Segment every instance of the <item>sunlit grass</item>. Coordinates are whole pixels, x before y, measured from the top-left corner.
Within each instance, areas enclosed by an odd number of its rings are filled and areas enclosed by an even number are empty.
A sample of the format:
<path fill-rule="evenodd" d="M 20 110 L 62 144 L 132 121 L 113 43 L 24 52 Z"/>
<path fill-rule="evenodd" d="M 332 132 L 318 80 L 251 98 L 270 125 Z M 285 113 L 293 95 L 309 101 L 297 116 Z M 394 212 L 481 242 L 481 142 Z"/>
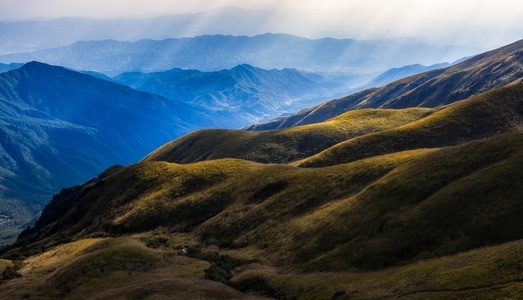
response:
<path fill-rule="evenodd" d="M 523 113 L 521 109 L 523 102 L 523 87 L 520 83 L 486 93 L 447 107 L 426 117 L 400 127 L 346 140 L 317 154 L 297 162 L 294 164 L 303 167 L 320 167 L 353 161 L 363 158 L 412 149 L 450 146 L 473 140 L 495 135 L 504 132 L 509 132 L 522 127 Z"/>
<path fill-rule="evenodd" d="M 300 126 L 286 129 L 256 132 L 227 130 L 203 130 L 195 132 L 169 143 L 161 147 L 149 155 L 145 160 L 161 160 L 182 163 L 221 158 L 239 158 L 259 162 L 284 163 L 307 157 L 346 139 L 366 134 L 395 128 L 431 114 L 436 110 L 425 108 L 410 108 L 402 110 L 368 109 L 350 111 L 323 123 Z"/>
<path fill-rule="evenodd" d="M 12 261 L 4 259 L 0 259 L 0 274 L 7 268 L 5 267 L 12 266 Z"/>

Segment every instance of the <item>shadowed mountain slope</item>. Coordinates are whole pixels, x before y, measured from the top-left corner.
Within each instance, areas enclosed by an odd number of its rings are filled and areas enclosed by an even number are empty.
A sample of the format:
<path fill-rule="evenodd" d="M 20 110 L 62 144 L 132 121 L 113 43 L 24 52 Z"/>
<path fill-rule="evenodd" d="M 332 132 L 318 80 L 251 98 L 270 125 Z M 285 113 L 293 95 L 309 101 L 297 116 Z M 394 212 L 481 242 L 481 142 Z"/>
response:
<path fill-rule="evenodd" d="M 486 91 L 504 86 L 523 76 L 523 41 L 519 41 L 507 46 L 475 56 L 465 61 L 447 68 L 439 69 L 408 77 L 394 82 L 380 88 L 369 89 L 338 99 L 322 103 L 314 107 L 303 110 L 291 116 L 277 119 L 267 122 L 246 127 L 250 130 L 261 130 L 283 128 L 319 122 L 326 120 L 349 110 L 363 108 L 400 108 L 420 106 L 427 107 L 435 107 L 455 102 Z"/>
<path fill-rule="evenodd" d="M 16 69 L 22 66 L 23 65 L 22 63 L 18 63 L 2 64 L 0 62 L 0 72 L 6 72 L 11 70 Z"/>
<path fill-rule="evenodd" d="M 227 247 L 257 246 L 263 249 L 270 241 L 273 259 L 289 259 L 294 268 L 312 270 L 342 270 L 352 267 L 371 269 L 417 258 L 446 255 L 473 248 L 523 238 L 518 229 L 522 172 L 518 166 L 522 164 L 523 133 L 517 132 L 448 148 L 414 150 L 370 158 L 326 168 L 303 169 L 285 165 L 265 165 L 239 160 L 215 160 L 186 165 L 180 165 L 164 162 L 143 162 L 130 167 L 112 170 L 81 186 L 64 190 L 52 200 L 33 229 L 25 231 L 17 241 L 17 245 L 29 245 L 30 241 L 41 245 L 100 234 L 116 235 L 150 231 L 162 226 L 172 232 L 189 232 L 197 235 L 202 242 Z M 497 206 L 493 215 L 478 213 L 480 203 L 486 207 Z M 436 230 L 438 221 L 447 224 Z M 504 234 L 492 234 L 502 227 Z M 431 227 L 432 234 L 422 238 Z M 373 242 L 381 246 L 374 249 Z"/>
<path fill-rule="evenodd" d="M 18 69 L 0 74 L 0 190 L 1 214 L 6 217 L 0 225 L 1 229 L 18 228 L 31 220 L 61 187 L 85 181 L 109 166 L 115 164 L 130 164 L 164 143 L 197 128 L 215 126 L 234 126 L 234 119 L 221 116 L 216 118 L 219 113 L 206 111 L 191 105 L 142 92 L 120 85 L 68 70 L 36 62 L 31 62 Z M 219 123 L 218 119 L 226 121 Z"/>

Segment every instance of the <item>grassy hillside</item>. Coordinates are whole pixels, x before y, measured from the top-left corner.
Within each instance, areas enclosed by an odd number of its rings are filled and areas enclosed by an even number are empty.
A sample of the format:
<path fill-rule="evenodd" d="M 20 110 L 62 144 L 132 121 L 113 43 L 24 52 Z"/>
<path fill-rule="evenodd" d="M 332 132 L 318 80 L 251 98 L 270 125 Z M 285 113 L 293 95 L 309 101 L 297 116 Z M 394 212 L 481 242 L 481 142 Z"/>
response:
<path fill-rule="evenodd" d="M 425 108 L 413 108 L 401 110 L 367 109 L 350 111 L 325 122 L 277 130 L 260 131 L 207 130 L 197 131 L 164 145 L 147 156 L 143 161 L 165 161 L 184 163 L 223 158 L 236 158 L 265 163 L 285 163 L 297 161 L 296 165 L 303 167 L 318 167 L 353 161 L 363 158 L 411 149 L 449 146 L 514 130 L 521 127 L 523 123 L 523 85 L 519 80 L 510 85 L 437 110 Z"/>
<path fill-rule="evenodd" d="M 523 292 L 523 279 L 521 270 L 523 263 L 520 253 L 523 249 L 523 242 L 519 241 L 498 246 L 488 247 L 441 258 L 423 260 L 407 265 L 389 268 L 377 271 L 355 272 L 328 272 L 300 274 L 281 274 L 274 269 L 250 267 L 246 268 L 232 279 L 233 285 L 239 287 L 257 285 L 281 299 L 333 299 L 336 294 L 342 299 L 518 299 Z"/>
<path fill-rule="evenodd" d="M 296 163 L 302 167 L 313 167 L 330 165 L 352 161 L 367 157 L 411 149 L 439 147 L 453 145 L 469 141 L 519 129 L 523 126 L 523 84 L 520 80 L 508 86 L 476 96 L 441 110 L 427 117 L 398 128 L 367 135 L 344 141 L 315 155 Z"/>
<path fill-rule="evenodd" d="M 204 279 L 211 263 L 203 259 L 186 255 L 181 250 L 183 236 L 174 236 L 169 238 L 166 245 L 156 248 L 151 248 L 144 236 L 136 236 L 112 239 L 85 239 L 55 247 L 43 254 L 33 256 L 18 270 L 22 277 L 2 282 L 0 292 L 1 299 L 52 299 L 58 297 L 64 299 L 178 299 L 186 298 L 197 299 L 263 299 L 263 297 L 242 293 L 221 283 Z M 523 249 L 522 241 L 518 241 L 497 246 L 487 247 L 446 257 L 423 260 L 407 265 L 394 267 L 376 271 L 352 272 L 315 272 L 303 274 L 283 273 L 274 268 L 263 266 L 258 262 L 246 262 L 235 270 L 230 284 L 239 290 L 257 287 L 259 292 L 281 299 L 330 299 L 337 293 L 343 299 L 440 299 L 444 298 L 475 299 L 502 298 L 515 299 L 523 292 L 522 259 L 520 254 Z M 247 251 L 236 251 L 235 255 L 248 255 Z M 223 258 L 230 254 L 223 252 Z M 152 235 L 149 239 L 159 237 Z"/>
<path fill-rule="evenodd" d="M 262 299 L 261 297 L 249 296 L 220 283 L 205 279 L 205 269 L 209 267 L 209 262 L 182 254 L 181 250 L 172 247 L 154 248 L 145 242 L 142 237 L 106 238 L 84 239 L 59 246 L 25 260 L 23 264 L 17 271 L 22 277 L 1 283 L 0 296 L 4 299 L 120 299 Z"/>
<path fill-rule="evenodd" d="M 310 156 L 345 140 L 370 133 L 383 131 L 401 126 L 429 115 L 436 110 L 421 107 L 401 110 L 377 110 L 367 109 L 348 112 L 321 124 L 315 124 L 273 131 L 263 131 L 203 130 L 197 131 L 166 144 L 147 156 L 143 161 L 167 161 L 179 163 L 188 163 L 204 160 L 224 158 L 236 158 L 265 163 L 286 163 Z"/>
<path fill-rule="evenodd" d="M 24 231 L 14 246 L 3 253 L 4 273 L 0 297 L 119 299 L 134 298 L 165 299 L 192 295 L 196 298 L 246 298 L 256 294 L 280 299 L 471 298 L 513 298 L 522 292 L 523 207 L 523 138 L 522 83 L 517 83 L 438 110 L 366 110 L 351 112 L 325 123 L 277 131 L 256 132 L 210 131 L 195 133 L 165 146 L 135 165 L 111 168 L 85 184 L 64 189 L 52 199 L 33 228 Z M 291 164 L 261 163 L 234 158 L 213 159 L 217 153 L 239 155 L 233 151 L 239 145 L 255 147 L 250 153 L 260 157 L 259 142 L 281 136 L 281 156 L 288 145 L 291 153 L 300 149 L 292 138 L 305 142 L 347 134 L 347 139 L 310 158 Z M 184 164 L 172 163 L 184 152 L 187 158 L 203 161 Z"/>
<path fill-rule="evenodd" d="M 305 169 L 275 164 L 264 165 L 240 160 L 216 160 L 184 165 L 161 162 L 146 162 L 114 171 L 76 190 L 74 200 L 62 216 L 50 217 L 45 210 L 41 220 L 48 220 L 33 231 L 27 231 L 19 243 L 26 246 L 6 253 L 5 258 L 14 258 L 16 253 L 28 254 L 44 250 L 43 257 L 53 257 L 56 247 L 71 247 L 70 239 L 78 241 L 91 237 L 113 236 L 96 246 L 96 256 L 90 256 L 88 251 L 76 256 L 72 265 L 65 264 L 60 271 L 48 271 L 49 280 L 40 278 L 30 266 L 36 256 L 25 259 L 19 272 L 23 277 L 3 283 L 18 289 L 25 278 L 50 286 L 41 293 L 72 297 L 88 290 L 100 291 L 101 295 L 112 295 L 114 286 L 123 286 L 121 277 L 131 271 L 145 282 L 153 282 L 160 276 L 169 281 L 164 269 L 174 267 L 183 247 L 202 253 L 216 251 L 239 262 L 221 277 L 236 288 L 261 292 L 276 297 L 304 297 L 331 295 L 339 288 L 361 298 L 413 296 L 425 295 L 435 298 L 444 294 L 472 297 L 480 290 L 495 295 L 507 296 L 520 290 L 520 243 L 503 244 L 521 239 L 521 195 L 523 191 L 523 174 L 519 166 L 523 164 L 523 131 L 447 148 L 416 150 L 375 157 L 330 167 Z M 209 256 L 203 255 L 190 262 L 192 268 L 199 264 L 199 280 L 210 273 Z M 150 247 L 166 247 L 172 255 L 160 254 Z M 486 256 L 504 260 L 481 261 Z M 64 280 L 72 276 L 80 276 L 78 280 Z M 148 290 L 142 284 L 133 288 Z M 420 279 L 420 274 L 434 270 Z M 501 245 L 483 250 L 473 249 Z M 376 284 L 375 277 L 385 279 Z"/>

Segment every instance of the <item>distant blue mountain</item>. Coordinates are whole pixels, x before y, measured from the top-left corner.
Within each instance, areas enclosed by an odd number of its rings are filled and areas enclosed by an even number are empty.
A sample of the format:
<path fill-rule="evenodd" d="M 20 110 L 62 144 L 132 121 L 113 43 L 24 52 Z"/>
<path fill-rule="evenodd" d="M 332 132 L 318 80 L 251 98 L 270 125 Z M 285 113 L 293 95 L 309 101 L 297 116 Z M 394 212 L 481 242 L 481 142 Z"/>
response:
<path fill-rule="evenodd" d="M 24 64 L 20 63 L 16 63 L 4 64 L 0 63 L 0 73 L 9 71 L 15 69 L 16 69 L 22 66 Z"/>
<path fill-rule="evenodd" d="M 1 224 L 0 228 L 21 226 L 36 214 L 60 188 L 84 181 L 95 176 L 113 164 L 132 164 L 162 144 L 198 128 L 219 127 L 236 128 L 242 125 L 232 114 L 208 110 L 194 105 L 135 90 L 128 87 L 62 68 L 31 61 L 18 69 L 0 74 L 0 213 L 11 218 L 11 222 Z"/>
<path fill-rule="evenodd" d="M 440 63 L 429 66 L 425 66 L 420 64 L 414 64 L 396 68 L 392 68 L 386 71 L 369 81 L 366 86 L 369 87 L 379 87 L 400 79 L 410 76 L 422 73 L 428 71 L 440 68 L 444 68 L 450 66 L 450 63 Z"/>
<path fill-rule="evenodd" d="M 359 73 L 381 72 L 391 68 L 418 63 L 426 65 L 448 61 L 453 61 L 462 56 L 473 54 L 457 46 L 441 47 L 430 46 L 413 39 L 402 39 L 363 41 L 348 39 L 323 38 L 319 39 L 308 39 L 285 34 L 264 34 L 250 37 L 245 36 L 207 35 L 188 38 L 175 38 L 160 40 L 141 40 L 134 42 L 127 42 L 111 40 L 77 42 L 68 46 L 23 53 L 17 53 L 0 56 L 0 63 L 25 62 L 36 60 L 51 64 L 64 66 L 77 70 L 87 70 L 99 72 L 112 76 L 125 72 L 149 72 L 170 70 L 176 68 L 215 71 L 232 68 L 240 64 L 248 64 L 267 69 L 293 68 L 316 72 L 332 72 L 337 71 Z"/>
<path fill-rule="evenodd" d="M 111 39 L 126 41 L 137 41 L 141 39 L 150 39 L 161 40 L 169 38 L 190 37 L 205 35 L 223 34 L 241 36 L 253 36 L 270 32 L 284 32 L 302 36 L 308 36 L 325 37 L 342 34 L 349 37 L 357 35 L 361 37 L 361 29 L 355 28 L 325 28 L 326 23 L 316 23 L 314 19 L 299 13 L 287 15 L 283 18 L 280 13 L 270 9 L 264 9 L 260 7 L 255 9 L 229 6 L 209 9 L 201 12 L 159 16 L 142 16 L 135 18 L 90 19 L 86 18 L 69 18 L 11 21 L 0 22 L 0 54 L 18 53 L 69 45 L 79 41 L 97 41 Z M 433 47 L 434 51 L 440 51 L 451 50 L 448 54 L 455 58 L 440 59 L 434 58 L 433 62 L 413 61 L 409 63 L 400 63 L 394 66 L 417 63 L 430 64 L 442 61 L 453 61 L 460 57 L 480 52 L 486 49 L 473 49 L 461 47 L 455 47 L 444 49 L 437 49 Z M 267 68 L 257 63 L 243 61 L 223 68 L 229 68 L 240 63 L 248 63 Z M 402 55 L 407 56 L 411 53 L 408 48 L 403 50 L 408 50 Z M 391 43 L 390 51 L 396 51 L 392 47 L 397 43 Z M 276 66 L 276 68 L 291 67 L 293 66 Z M 303 26 L 305 21 L 309 26 Z M 361 55 L 359 52 L 351 55 Z M 427 51 L 426 56 L 432 55 Z"/>
<path fill-rule="evenodd" d="M 347 94 L 349 89 L 344 83 L 328 80 L 319 74 L 302 72 L 295 69 L 267 70 L 259 68 L 247 64 L 243 64 L 230 69 L 211 72 L 205 72 L 194 70 L 175 69 L 163 72 L 144 73 L 138 72 L 124 73 L 113 78 L 116 82 L 127 85 L 139 90 L 161 95 L 167 98 L 188 102 L 213 110 L 226 110 L 232 112 L 248 122 L 252 122 L 275 117 L 287 113 L 294 112 L 302 108 L 314 105 L 323 100 Z"/>

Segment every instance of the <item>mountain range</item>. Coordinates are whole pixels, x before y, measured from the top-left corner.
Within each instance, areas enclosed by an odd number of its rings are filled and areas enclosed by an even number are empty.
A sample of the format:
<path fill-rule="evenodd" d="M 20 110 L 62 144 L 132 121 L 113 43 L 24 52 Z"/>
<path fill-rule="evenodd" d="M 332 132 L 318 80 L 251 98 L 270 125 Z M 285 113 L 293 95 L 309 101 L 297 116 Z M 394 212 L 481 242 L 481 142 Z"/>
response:
<path fill-rule="evenodd" d="M 295 69 L 267 70 L 244 64 L 229 69 L 211 72 L 205 72 L 194 70 L 175 69 L 163 72 L 144 73 L 138 72 L 120 74 L 113 79 L 117 82 L 139 90 L 160 95 L 170 99 L 176 99 L 195 104 L 213 110 L 226 110 L 235 114 L 244 119 L 249 123 L 292 112 L 305 107 L 309 107 L 326 99 L 327 94 L 333 98 L 352 89 L 339 79 L 333 81 L 315 73 L 306 73 Z"/>
<path fill-rule="evenodd" d="M 290 127 L 324 121 L 348 110 L 366 108 L 400 108 L 421 106 L 426 107 L 435 107 L 455 102 L 497 87 L 501 87 L 523 76 L 523 53 L 522 49 L 523 41 L 518 41 L 504 47 L 475 56 L 462 62 L 446 68 L 442 68 L 407 77 L 378 88 L 367 89 L 333 101 L 328 101 L 290 116 L 251 126 L 247 129 L 259 130 Z"/>
<path fill-rule="evenodd" d="M 241 64 L 248 64 L 267 69 L 275 69 L 293 68 L 313 72 L 339 72 L 360 74 L 365 73 L 382 72 L 390 68 L 418 63 L 428 65 L 444 62 L 451 62 L 474 53 L 471 49 L 465 50 L 458 47 L 437 47 L 424 44 L 416 40 L 405 39 L 381 40 L 363 40 L 324 38 L 320 39 L 310 39 L 284 34 L 263 34 L 254 36 L 206 35 L 186 38 L 174 38 L 159 40 L 144 39 L 133 42 L 110 40 L 82 41 L 66 46 L 20 53 L 13 53 L 0 56 L 0 63 L 39 61 L 50 64 L 63 66 L 77 70 L 86 70 L 98 72 L 111 76 L 115 76 L 124 72 L 153 72 L 170 70 L 176 68 L 215 71 L 232 68 Z"/>
<path fill-rule="evenodd" d="M 1 207 L 0 212 L 7 221 L 1 224 L 3 228 L 18 228 L 31 220 L 60 188 L 85 181 L 109 166 L 115 164 L 131 164 L 167 141 L 201 127 L 221 127 L 232 128 L 240 126 L 240 122 L 224 112 L 211 111 L 185 103 L 138 91 L 127 87 L 69 70 L 32 61 L 17 69 L 0 74 L 0 165 Z"/>
<path fill-rule="evenodd" d="M 83 184 L 65 188 L 52 198 L 33 227 L 26 229 L 12 246 L 4 251 L 0 263 L 3 279 L 0 296 L 7 299 L 30 298 L 112 299 L 117 298 L 186 298 L 361 299 L 517 298 L 523 291 L 522 227 L 523 161 L 523 83 L 520 68 L 521 41 L 475 57 L 449 68 L 435 70 L 403 79 L 382 87 L 347 96 L 358 110 L 331 110 L 332 116 L 309 124 L 267 131 L 227 130 L 204 130 L 193 132 L 160 147 L 133 165 L 112 167 Z M 339 105 L 339 99 L 317 107 L 309 111 Z M 371 101 L 379 108 L 365 108 Z M 383 95 L 371 97 L 387 91 L 390 101 Z"/>

